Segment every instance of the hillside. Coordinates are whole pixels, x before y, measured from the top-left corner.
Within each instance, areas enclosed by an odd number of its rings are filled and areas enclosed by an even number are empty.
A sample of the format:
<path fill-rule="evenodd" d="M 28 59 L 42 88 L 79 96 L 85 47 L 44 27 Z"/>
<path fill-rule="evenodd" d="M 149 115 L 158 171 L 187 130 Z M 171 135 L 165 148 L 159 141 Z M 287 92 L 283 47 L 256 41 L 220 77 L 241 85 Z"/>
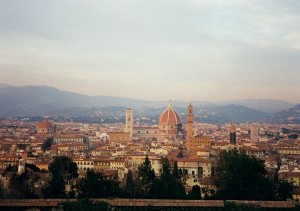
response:
<path fill-rule="evenodd" d="M 13 86 L 0 84 L 0 118 L 7 117 L 27 117 L 50 116 L 71 117 L 86 121 L 91 121 L 96 122 L 101 120 L 111 122 L 118 121 L 124 117 L 124 110 L 129 107 L 133 108 L 135 117 L 140 117 L 145 121 L 149 123 L 155 123 L 161 112 L 168 106 L 168 101 L 153 101 L 107 96 L 89 96 L 60 90 L 53 87 L 43 86 Z M 250 107 L 237 104 L 227 104 L 223 105 L 202 101 L 194 101 L 193 104 L 195 108 L 195 120 L 199 122 L 217 123 L 232 122 L 251 122 L 255 121 L 264 122 L 299 122 L 299 105 L 290 109 L 286 109 L 277 113 L 272 116 L 266 112 L 256 109 L 250 108 L 256 100 L 245 100 L 244 103 L 249 102 Z M 172 102 L 175 108 L 182 118 L 182 121 L 185 122 L 186 108 L 189 102 L 176 100 Z M 287 106 L 290 104 L 283 101 L 265 100 L 267 101 L 258 101 L 260 106 L 264 104 L 269 105 L 268 102 L 274 105 L 277 109 L 282 106 Z"/>
<path fill-rule="evenodd" d="M 260 99 L 242 99 L 244 100 L 229 101 L 225 101 L 217 102 L 216 105 L 224 106 L 227 105 L 233 104 L 242 106 L 246 107 L 260 111 L 271 114 L 274 114 L 281 111 L 292 107 L 296 105 L 282 100 Z"/>
<path fill-rule="evenodd" d="M 300 104 L 297 105 L 289 109 L 286 109 L 282 111 L 278 112 L 271 117 L 272 121 L 274 122 L 288 124 L 300 124 Z"/>

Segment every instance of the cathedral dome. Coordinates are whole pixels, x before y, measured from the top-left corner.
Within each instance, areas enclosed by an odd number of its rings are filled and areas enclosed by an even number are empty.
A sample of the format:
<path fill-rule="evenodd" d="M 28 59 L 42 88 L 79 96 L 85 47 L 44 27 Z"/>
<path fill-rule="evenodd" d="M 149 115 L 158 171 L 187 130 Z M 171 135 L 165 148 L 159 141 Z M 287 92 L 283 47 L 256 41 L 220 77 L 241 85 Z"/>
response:
<path fill-rule="evenodd" d="M 175 111 L 174 110 L 172 105 L 171 102 L 170 102 L 168 106 L 165 110 L 160 116 L 159 121 L 158 120 L 159 125 L 170 125 L 175 126 L 182 123 L 181 119 L 177 112 Z"/>
<path fill-rule="evenodd" d="M 38 128 L 41 129 L 47 129 L 52 128 L 52 124 L 47 120 L 44 120 L 38 124 Z"/>
<path fill-rule="evenodd" d="M 51 123 L 46 119 L 47 120 L 44 120 L 37 125 L 37 132 L 40 133 L 50 133 L 54 132 L 54 129 Z"/>

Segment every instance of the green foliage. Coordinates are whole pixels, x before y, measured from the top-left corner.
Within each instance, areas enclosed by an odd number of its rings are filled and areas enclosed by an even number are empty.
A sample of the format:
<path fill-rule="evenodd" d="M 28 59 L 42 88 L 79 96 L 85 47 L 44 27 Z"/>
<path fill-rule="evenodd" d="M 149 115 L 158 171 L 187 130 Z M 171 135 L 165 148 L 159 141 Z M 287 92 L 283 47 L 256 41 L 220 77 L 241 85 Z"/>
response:
<path fill-rule="evenodd" d="M 2 181 L 0 179 L 0 199 L 4 198 L 5 191 L 4 188 Z"/>
<path fill-rule="evenodd" d="M 62 175 L 53 174 L 49 186 L 44 189 L 43 190 L 43 191 L 45 198 L 66 198 L 65 185 L 65 181 Z"/>
<path fill-rule="evenodd" d="M 42 146 L 42 150 L 45 151 L 51 149 L 51 147 L 53 143 L 53 138 L 48 138 L 43 142 Z"/>
<path fill-rule="evenodd" d="M 185 190 L 180 177 L 178 175 L 178 170 L 176 170 L 176 165 L 178 164 L 174 164 L 173 168 L 171 168 L 171 165 L 167 158 L 162 158 L 161 160 L 162 166 L 160 176 L 161 177 L 157 178 L 153 184 L 150 194 L 152 198 L 165 199 L 185 199 L 186 197 Z"/>
<path fill-rule="evenodd" d="M 6 167 L 5 171 L 10 171 L 17 172 L 18 170 L 18 166 L 17 165 L 13 165 L 10 164 Z"/>
<path fill-rule="evenodd" d="M 76 201 L 68 202 L 63 203 L 63 210 L 66 211 L 80 210 L 81 211 L 99 211 L 97 210 L 106 211 L 112 211 L 113 209 L 111 205 L 105 202 L 93 202 L 89 200 L 85 199 L 84 200 L 80 200 Z"/>
<path fill-rule="evenodd" d="M 29 180 L 30 174 L 26 172 L 20 175 L 19 175 L 16 173 L 13 175 L 10 181 L 9 185 L 9 189 L 10 191 L 8 196 L 9 198 L 22 199 L 31 199 L 38 198 L 38 196 L 36 195 L 32 189 L 32 183 L 30 183 L 30 178 Z"/>
<path fill-rule="evenodd" d="M 141 194 L 140 188 L 139 181 L 134 179 L 133 175 L 131 170 L 129 170 L 127 175 L 126 182 L 124 189 L 124 197 L 129 198 L 138 198 L 140 197 L 142 193 Z"/>
<path fill-rule="evenodd" d="M 218 190 L 215 197 L 222 199 L 249 200 L 270 200 L 274 199 L 275 195 L 275 187 L 273 181 L 266 177 L 266 172 L 263 161 L 258 159 L 254 157 L 251 157 L 242 152 L 238 152 L 236 149 L 221 152 L 218 160 L 217 173 L 218 178 L 217 183 Z"/>
<path fill-rule="evenodd" d="M 286 180 L 279 180 L 276 184 L 276 198 L 279 200 L 283 201 L 288 199 L 292 199 L 292 196 L 294 188 L 292 184 L 293 183 L 291 183 Z"/>
<path fill-rule="evenodd" d="M 181 174 L 183 173 L 179 172 L 177 161 L 175 161 L 174 164 L 174 166 L 172 170 L 172 174 L 176 179 L 180 179 L 181 178 Z"/>
<path fill-rule="evenodd" d="M 82 198 L 98 198 L 115 197 L 119 196 L 120 192 L 119 183 L 118 178 L 116 177 L 112 179 L 109 179 L 102 174 L 100 173 L 96 173 L 92 170 L 87 170 L 87 174 L 86 178 L 81 179 L 77 185 L 77 188 L 79 193 L 79 197 Z"/>
<path fill-rule="evenodd" d="M 147 155 L 146 156 L 144 161 L 138 168 L 138 177 L 140 185 L 140 189 L 142 190 L 143 196 L 144 197 L 148 197 L 149 195 L 150 189 L 155 179 L 155 173 L 153 169 L 150 161 Z"/>
<path fill-rule="evenodd" d="M 17 147 L 17 149 L 21 150 L 25 150 L 26 148 L 26 144 L 18 144 Z"/>
<path fill-rule="evenodd" d="M 77 178 L 78 176 L 76 163 L 72 162 L 73 161 L 69 158 L 64 156 L 59 156 L 54 158 L 53 162 L 49 165 L 49 170 L 52 176 L 52 178 L 50 182 L 50 185 L 43 190 L 44 194 L 46 198 L 64 198 L 66 197 L 65 188 L 65 181 L 66 179 Z"/>
<path fill-rule="evenodd" d="M 196 185 L 195 184 L 192 188 L 192 189 L 188 194 L 187 198 L 191 200 L 200 200 L 201 198 L 201 193 L 200 186 Z"/>
<path fill-rule="evenodd" d="M 54 159 L 52 163 L 50 163 L 49 168 L 49 172 L 50 170 L 51 174 L 56 176 L 60 175 L 65 179 L 77 178 L 78 176 L 77 170 L 78 172 L 77 164 L 73 162 L 72 161 L 69 157 L 63 156 L 56 156 L 58 157 L 54 157 Z"/>
<path fill-rule="evenodd" d="M 40 170 L 36 165 L 28 163 L 25 163 L 25 168 L 29 168 L 30 169 L 34 172 L 40 172 Z"/>
<path fill-rule="evenodd" d="M 174 162 L 173 168 L 167 158 L 162 158 L 161 161 L 162 166 L 160 172 L 160 176 L 156 179 L 154 170 L 152 168 L 151 163 L 147 155 L 144 162 L 139 166 L 138 171 L 139 178 L 136 182 L 136 184 L 140 185 L 140 191 L 144 194 L 139 194 L 140 197 L 145 198 L 173 199 L 182 199 L 186 198 L 185 190 L 183 184 L 181 180 L 182 172 L 178 169 L 177 162 Z M 131 189 L 134 186 L 131 184 Z"/>

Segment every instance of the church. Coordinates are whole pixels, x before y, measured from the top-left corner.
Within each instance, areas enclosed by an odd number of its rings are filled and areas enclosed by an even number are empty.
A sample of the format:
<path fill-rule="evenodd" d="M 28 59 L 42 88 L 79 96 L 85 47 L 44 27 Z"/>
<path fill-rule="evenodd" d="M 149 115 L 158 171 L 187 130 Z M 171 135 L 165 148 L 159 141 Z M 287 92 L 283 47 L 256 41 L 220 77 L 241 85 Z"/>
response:
<path fill-rule="evenodd" d="M 143 138 L 155 138 L 159 139 L 163 138 L 178 139 L 183 139 L 185 134 L 185 133 L 182 127 L 182 122 L 181 118 L 177 112 L 174 109 L 171 102 L 169 102 L 169 104 L 166 109 L 162 112 L 158 120 L 158 126 L 154 127 L 132 127 L 133 113 L 131 109 L 126 110 L 126 121 L 125 132 L 127 132 L 132 133 L 132 137 Z"/>
<path fill-rule="evenodd" d="M 162 139 L 166 138 L 172 140 L 186 140 L 185 145 L 186 149 L 195 149 L 200 146 L 211 147 L 211 137 L 199 136 L 194 136 L 193 128 L 194 120 L 193 111 L 193 107 L 191 102 L 188 107 L 187 112 L 186 131 L 183 127 L 183 123 L 180 116 L 174 109 L 170 101 L 169 104 L 165 110 L 161 114 L 158 120 L 158 126 L 133 126 L 133 122 L 134 118 L 132 109 L 127 109 L 125 112 L 125 130 L 121 132 L 110 132 L 110 143 L 126 143 L 130 142 L 134 138 L 151 138 Z"/>

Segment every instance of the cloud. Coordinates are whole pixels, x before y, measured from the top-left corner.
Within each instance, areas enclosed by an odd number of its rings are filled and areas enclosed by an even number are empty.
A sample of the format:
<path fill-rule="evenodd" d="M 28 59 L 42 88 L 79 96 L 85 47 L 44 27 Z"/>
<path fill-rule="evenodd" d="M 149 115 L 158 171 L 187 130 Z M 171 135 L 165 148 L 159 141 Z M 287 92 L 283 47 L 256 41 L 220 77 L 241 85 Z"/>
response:
<path fill-rule="evenodd" d="M 254 98 L 258 96 L 268 98 L 276 93 L 279 98 L 295 101 L 299 100 L 285 94 L 295 88 L 300 88 L 297 80 L 300 76 L 298 68 L 300 64 L 300 30 L 299 26 L 300 16 L 300 2 L 291 0 L 283 1 L 210 1 L 187 0 L 167 1 L 59 1 L 35 1 L 31 0 L 19 2 L 5 0 L 0 2 L 0 72 L 1 82 L 17 84 L 45 84 L 93 95 L 100 94 L 149 99 L 171 99 L 179 98 L 198 99 L 214 99 L 227 97 L 231 94 L 238 98 L 250 97 Z M 74 86 L 74 84 L 84 84 L 84 86 Z M 21 76 L 16 79 L 14 75 Z"/>

